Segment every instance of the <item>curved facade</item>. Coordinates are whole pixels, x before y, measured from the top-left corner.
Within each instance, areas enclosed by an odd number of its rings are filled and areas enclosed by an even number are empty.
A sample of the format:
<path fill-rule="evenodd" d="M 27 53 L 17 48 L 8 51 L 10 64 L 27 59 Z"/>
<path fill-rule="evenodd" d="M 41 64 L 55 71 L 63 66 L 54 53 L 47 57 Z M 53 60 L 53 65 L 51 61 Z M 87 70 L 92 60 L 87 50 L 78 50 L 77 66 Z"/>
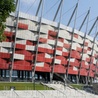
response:
<path fill-rule="evenodd" d="M 41 74 L 42 78 L 46 78 L 46 76 L 49 81 L 53 74 L 57 74 L 62 75 L 64 76 L 66 75 L 72 80 L 73 80 L 75 76 L 76 81 L 78 78 L 80 82 L 82 81 L 83 83 L 83 78 L 86 82 L 88 76 L 90 80 L 91 79 L 94 78 L 96 72 L 98 72 L 98 41 L 94 40 L 95 39 L 87 35 L 86 34 L 86 38 L 83 33 L 77 30 L 73 30 L 72 28 L 65 26 L 61 24 L 60 26 L 60 30 L 58 32 L 58 23 L 44 19 L 41 19 L 41 24 L 40 22 L 40 18 L 34 16 L 30 16 L 26 14 L 22 13 L 19 13 L 19 18 L 17 22 L 14 18 L 14 14 L 12 14 L 8 19 L 7 17 L 6 26 L 7 26 L 4 33 L 6 36 L 6 41 L 1 42 L 0 45 L 0 67 L 1 77 L 8 77 L 25 78 L 29 78 L 36 73 L 39 80 Z M 50 75 L 51 72 L 52 75 Z"/>

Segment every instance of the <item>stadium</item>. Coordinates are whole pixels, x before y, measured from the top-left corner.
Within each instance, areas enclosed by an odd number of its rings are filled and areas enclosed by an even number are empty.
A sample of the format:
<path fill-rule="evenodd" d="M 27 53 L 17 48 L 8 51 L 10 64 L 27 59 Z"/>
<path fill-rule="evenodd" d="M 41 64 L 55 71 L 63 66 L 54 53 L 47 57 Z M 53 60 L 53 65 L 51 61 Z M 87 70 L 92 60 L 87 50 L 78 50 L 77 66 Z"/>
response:
<path fill-rule="evenodd" d="M 62 16 L 67 12 L 63 12 L 64 0 L 59 0 L 46 12 L 47 16 L 48 16 L 48 12 L 53 9 L 56 5 L 58 2 L 58 5 L 55 11 L 54 15 L 53 20 L 51 20 L 44 18 L 43 12 L 46 0 L 39 0 L 38 4 L 37 0 L 33 0 L 33 7 L 35 2 L 37 2 L 37 10 L 34 16 L 20 11 L 21 3 L 20 3 L 22 0 L 15 0 L 16 7 L 16 11 L 12 13 L 9 14 L 11 15 L 7 18 L 5 23 L 6 27 L 4 31 L 4 34 L 6 38 L 4 41 L 0 42 L 0 98 L 56 98 L 98 98 L 98 36 L 98 29 L 97 31 L 98 23 L 98 15 L 95 19 L 95 20 L 88 31 L 88 26 L 90 23 L 89 21 L 90 9 L 85 13 L 84 18 L 83 18 L 80 26 L 76 29 L 77 14 L 79 1 L 75 4 L 75 6 L 71 8 L 72 12 L 66 25 L 62 24 Z M 84 26 L 85 24 L 85 29 L 83 33 L 82 29 Z M 70 25 L 73 20 L 73 25 L 74 26 L 70 26 Z M 32 6 L 29 6 L 28 12 Z M 91 33 L 93 33 L 93 36 L 91 36 Z M 26 3 L 27 1 L 24 0 Z M 49 16 L 50 18 L 52 15 Z M 32 10 L 33 11 L 36 9 Z M 38 15 L 41 14 L 40 16 Z"/>
<path fill-rule="evenodd" d="M 67 26 L 64 25 L 59 22 L 56 22 L 45 19 L 41 16 L 42 17 L 37 17 L 37 15 L 42 4 L 42 0 L 41 0 L 39 4 L 39 6 L 37 10 L 36 16 L 31 16 L 31 15 L 20 12 L 12 13 L 11 12 L 10 17 L 7 18 L 5 25 L 6 23 L 6 27 L 4 33 L 6 37 L 6 41 L 0 42 L 0 80 L 3 81 L 33 81 L 38 80 L 48 82 L 54 80 L 60 80 L 64 82 L 69 81 L 73 82 L 74 83 L 82 83 L 87 84 L 91 82 L 95 79 L 95 74 L 98 73 L 98 42 L 96 39 L 98 32 L 96 32 L 95 36 L 91 38 L 90 34 L 93 28 L 97 22 L 98 18 L 96 18 L 96 19 L 90 30 L 88 34 L 80 31 L 84 23 L 88 16 L 89 12 L 89 10 L 79 30 L 76 29 L 69 26 L 71 20 L 77 9 L 77 3 L 75 8 Z M 54 21 L 62 5 L 62 0 L 61 1 L 55 16 Z"/>

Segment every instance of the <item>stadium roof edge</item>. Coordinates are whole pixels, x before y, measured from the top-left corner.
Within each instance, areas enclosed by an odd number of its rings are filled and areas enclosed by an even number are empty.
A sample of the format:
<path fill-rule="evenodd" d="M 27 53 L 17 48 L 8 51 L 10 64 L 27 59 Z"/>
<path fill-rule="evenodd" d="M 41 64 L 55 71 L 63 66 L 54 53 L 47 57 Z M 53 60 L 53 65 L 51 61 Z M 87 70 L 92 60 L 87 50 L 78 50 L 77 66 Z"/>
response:
<path fill-rule="evenodd" d="M 30 19 L 30 20 L 38 22 L 40 21 L 40 18 L 38 16 L 34 16 L 21 12 L 19 12 L 19 16 L 22 18 Z M 53 21 L 42 18 L 42 23 L 56 27 L 58 27 L 58 23 Z M 65 30 L 69 30 L 67 31 L 72 32 L 72 28 L 68 26 L 66 26 L 62 24 L 60 24 L 60 28 Z M 79 34 L 80 36 L 84 37 L 84 33 L 75 29 L 74 32 L 75 34 Z M 89 40 L 93 41 L 93 37 L 91 37 L 91 36 L 87 34 L 86 36 Z M 16 16 L 16 14 L 14 13 L 9 14 L 12 16 Z M 97 39 L 95 42 L 96 43 L 98 43 Z"/>

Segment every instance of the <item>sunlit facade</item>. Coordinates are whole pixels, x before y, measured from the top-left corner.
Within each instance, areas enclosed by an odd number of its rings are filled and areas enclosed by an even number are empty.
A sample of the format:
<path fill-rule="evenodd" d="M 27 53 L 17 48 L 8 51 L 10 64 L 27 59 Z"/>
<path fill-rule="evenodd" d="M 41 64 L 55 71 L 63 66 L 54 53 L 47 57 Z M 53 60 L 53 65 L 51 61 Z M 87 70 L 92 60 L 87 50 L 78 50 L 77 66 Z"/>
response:
<path fill-rule="evenodd" d="M 38 79 L 43 79 L 46 81 L 50 81 L 51 75 L 50 73 L 54 74 L 53 75 L 52 79 L 56 79 L 56 75 L 58 74 L 64 77 L 66 74 L 68 78 L 68 79 L 72 81 L 72 82 L 77 81 L 77 77 L 81 83 L 86 83 L 86 81 L 89 77 L 89 79 L 93 79 L 95 75 L 96 72 L 98 72 L 98 41 L 94 40 L 95 39 L 89 36 L 87 34 L 85 38 L 84 33 L 77 30 L 76 29 L 74 30 L 70 27 L 61 24 L 59 32 L 58 31 L 58 23 L 44 19 L 41 20 L 41 25 L 40 22 L 40 18 L 39 18 L 35 16 L 31 16 L 23 13 L 19 13 L 19 17 L 18 21 L 16 21 L 13 13 L 6 21 L 6 26 L 4 33 L 6 37 L 6 40 L 0 43 L 0 77 L 3 79 L 10 78 L 8 77 L 13 77 L 17 79 L 31 79 L 32 81 L 32 73 L 34 72 L 35 79 L 40 80 Z M 74 34 L 71 33 L 74 32 Z M 15 79 L 12 80 L 15 81 Z"/>

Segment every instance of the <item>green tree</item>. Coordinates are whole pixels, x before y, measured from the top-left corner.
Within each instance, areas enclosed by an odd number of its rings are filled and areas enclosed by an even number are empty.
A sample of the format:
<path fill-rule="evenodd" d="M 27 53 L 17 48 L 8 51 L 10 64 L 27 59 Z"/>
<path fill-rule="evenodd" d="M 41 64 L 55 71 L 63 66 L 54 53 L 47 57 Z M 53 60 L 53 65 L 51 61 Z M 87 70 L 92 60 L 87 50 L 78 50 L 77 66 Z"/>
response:
<path fill-rule="evenodd" d="M 3 34 L 5 27 L 6 18 L 9 17 L 10 13 L 15 11 L 15 4 L 14 0 L 0 0 L 0 42 L 4 40 L 5 39 L 4 32 Z"/>

